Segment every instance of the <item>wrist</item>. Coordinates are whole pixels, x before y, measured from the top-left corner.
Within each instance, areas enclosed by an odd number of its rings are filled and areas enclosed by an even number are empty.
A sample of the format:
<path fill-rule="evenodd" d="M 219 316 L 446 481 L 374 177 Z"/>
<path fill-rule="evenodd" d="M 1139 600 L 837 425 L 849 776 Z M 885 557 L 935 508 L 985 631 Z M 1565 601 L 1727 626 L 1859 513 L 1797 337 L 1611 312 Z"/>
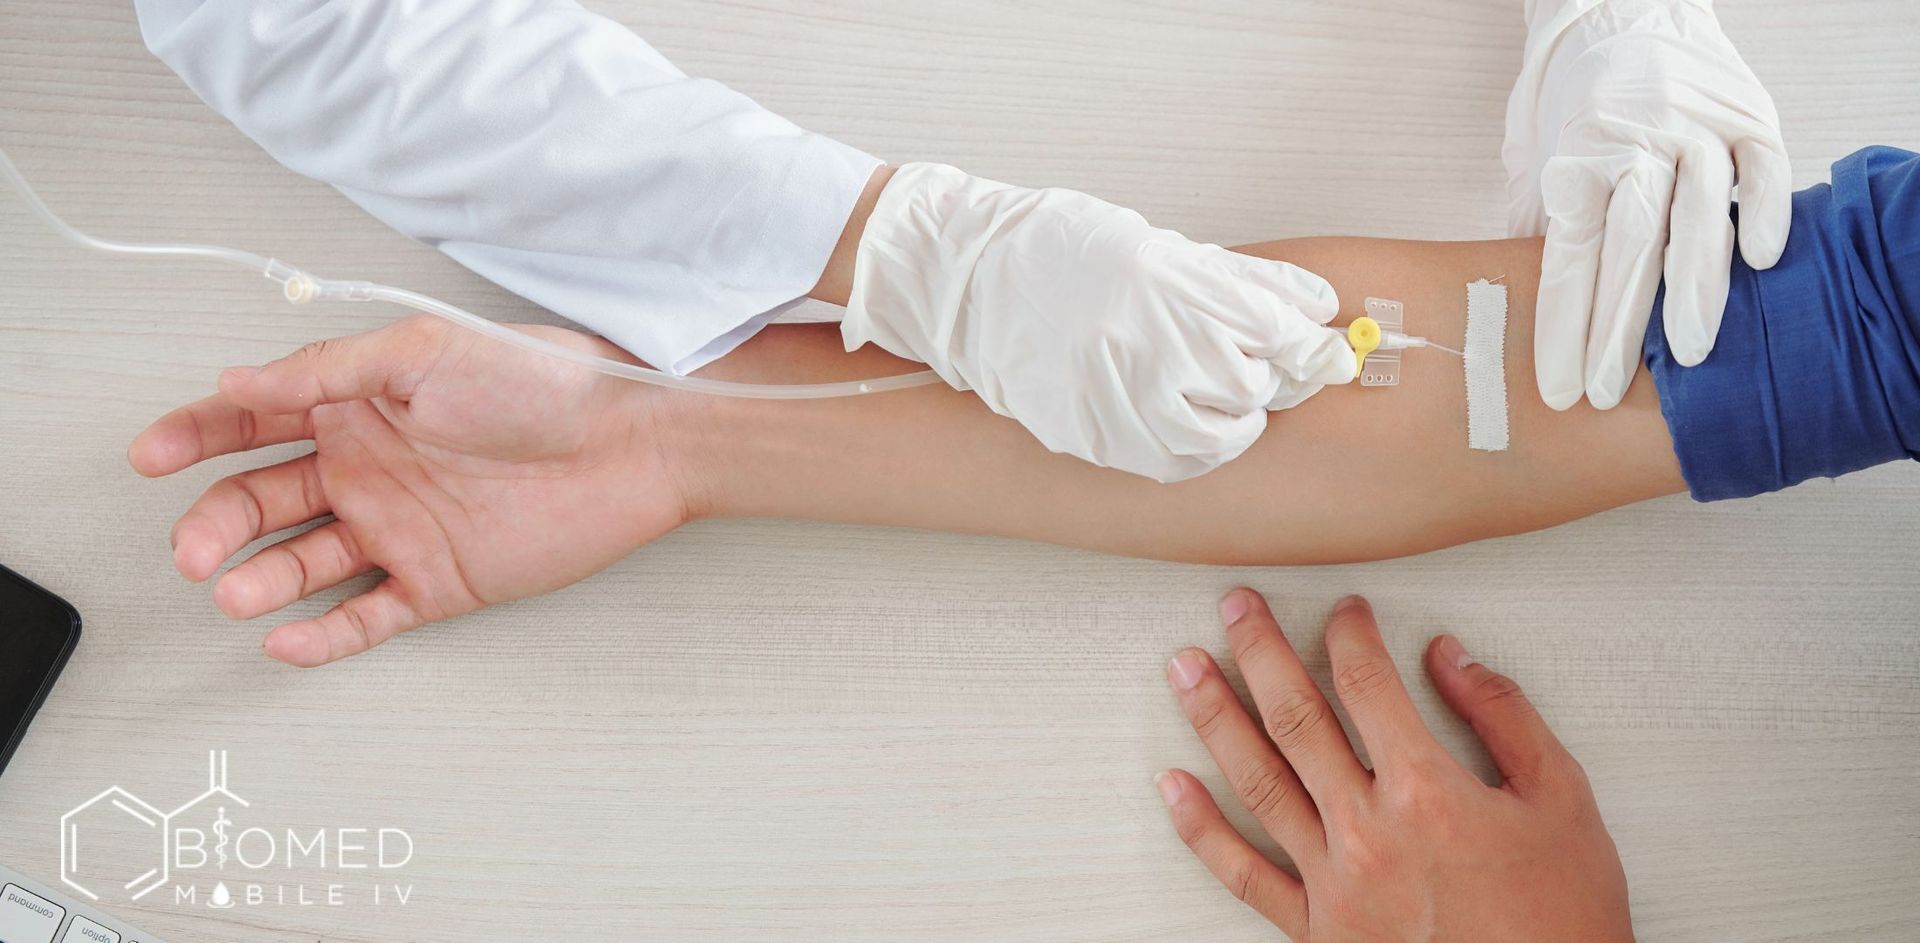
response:
<path fill-rule="evenodd" d="M 871 430 L 880 418 L 921 392 L 913 391 L 821 400 L 762 400 L 648 389 L 641 405 L 659 452 L 686 507 L 688 520 L 718 517 L 817 517 L 822 513 L 824 494 L 848 489 L 847 471 L 873 459 L 868 450 L 876 442 Z M 846 353 L 836 324 L 793 324 L 771 326 L 700 373 L 705 377 L 769 384 L 838 382 L 893 375 L 920 367 L 872 348 Z"/>
<path fill-rule="evenodd" d="M 681 501 L 687 521 L 733 516 L 787 516 L 798 512 L 785 498 L 782 487 L 807 466 L 801 452 L 809 437 L 804 430 L 825 407 L 822 402 L 748 399 L 635 385 L 633 410 L 642 431 L 633 437 L 637 448 L 652 451 Z M 824 382 L 858 377 L 821 374 L 806 365 L 811 354 L 838 348 L 837 324 L 811 324 L 770 327 L 728 356 L 701 371 L 701 376 L 752 383 L 777 384 Z"/>
<path fill-rule="evenodd" d="M 620 409 L 629 422 L 626 463 L 635 482 L 660 481 L 675 495 L 683 524 L 716 516 L 723 501 L 726 463 L 724 431 L 718 428 L 716 409 L 723 397 L 677 391 L 640 383 L 625 383 Z"/>
<path fill-rule="evenodd" d="M 641 384 L 628 384 L 623 408 L 637 426 L 632 439 L 636 462 L 659 463 L 681 499 L 686 521 L 756 512 L 760 508 L 747 499 L 769 495 L 766 486 L 747 480 L 763 463 L 744 454 L 747 446 L 775 449 L 780 417 L 795 412 L 791 406 L 666 390 Z M 808 293 L 808 298 L 844 306 L 850 296 L 859 244 L 880 195 L 897 168 L 883 164 L 870 175 L 817 282 Z M 762 331 L 764 335 L 702 372 L 707 376 L 731 379 L 743 370 L 778 370 L 765 356 L 791 344 L 769 342 L 779 331 Z M 745 375 L 738 378 L 763 383 L 812 381 Z"/>

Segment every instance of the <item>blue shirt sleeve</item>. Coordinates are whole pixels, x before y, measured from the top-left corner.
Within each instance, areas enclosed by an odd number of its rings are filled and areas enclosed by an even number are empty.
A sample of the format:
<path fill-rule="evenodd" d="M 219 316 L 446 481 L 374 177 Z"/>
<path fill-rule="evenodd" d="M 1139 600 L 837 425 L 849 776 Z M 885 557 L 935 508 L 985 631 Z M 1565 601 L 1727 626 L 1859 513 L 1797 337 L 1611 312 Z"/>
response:
<path fill-rule="evenodd" d="M 1831 182 L 1795 194 L 1790 240 L 1780 261 L 1768 271 L 1755 271 L 1735 256 L 1726 311 L 1713 352 L 1691 369 L 1675 362 L 1665 340 L 1661 296 L 1655 304 L 1644 348 L 1683 475 L 1697 501 L 1744 497 L 1781 489 L 1813 477 L 1831 477 L 1920 454 L 1920 155 L 1890 147 L 1872 147 L 1850 154 L 1832 167 Z"/>

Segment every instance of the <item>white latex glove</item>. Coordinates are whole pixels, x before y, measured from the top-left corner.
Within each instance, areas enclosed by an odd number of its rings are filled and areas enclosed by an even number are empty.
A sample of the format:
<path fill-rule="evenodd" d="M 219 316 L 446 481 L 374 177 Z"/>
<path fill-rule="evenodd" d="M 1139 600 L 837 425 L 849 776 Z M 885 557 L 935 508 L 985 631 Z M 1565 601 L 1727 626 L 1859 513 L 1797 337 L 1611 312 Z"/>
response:
<path fill-rule="evenodd" d="M 1617 405 L 1635 374 L 1654 297 L 1665 270 L 1665 335 L 1678 362 L 1695 365 L 1711 352 L 1723 314 L 1736 232 L 1727 212 L 1736 178 L 1741 196 L 1739 247 L 1745 262 L 1759 270 L 1775 265 L 1786 243 L 1791 216 L 1791 174 L 1773 101 L 1721 30 L 1709 0 L 1528 0 L 1529 34 L 1522 71 L 1510 97 L 1503 157 L 1508 172 L 1513 234 L 1547 235 L 1536 316 L 1536 373 L 1541 396 L 1553 409 L 1567 409 L 1584 395 L 1598 409 Z"/>
<path fill-rule="evenodd" d="M 1341 333 L 1324 326 L 1338 311 L 1337 296 L 1323 279 L 1293 265 L 1245 256 L 1153 227 L 1137 213 L 1073 190 L 1025 189 L 971 176 L 946 165 L 917 163 L 901 166 L 883 191 L 861 237 L 843 335 L 849 351 L 868 342 L 929 365 L 956 389 L 973 390 L 995 412 L 1022 422 L 1047 448 L 1168 483 L 1200 475 L 1238 456 L 1260 436 L 1270 410 L 1295 406 L 1325 385 L 1349 382 L 1356 372 L 1355 356 Z"/>

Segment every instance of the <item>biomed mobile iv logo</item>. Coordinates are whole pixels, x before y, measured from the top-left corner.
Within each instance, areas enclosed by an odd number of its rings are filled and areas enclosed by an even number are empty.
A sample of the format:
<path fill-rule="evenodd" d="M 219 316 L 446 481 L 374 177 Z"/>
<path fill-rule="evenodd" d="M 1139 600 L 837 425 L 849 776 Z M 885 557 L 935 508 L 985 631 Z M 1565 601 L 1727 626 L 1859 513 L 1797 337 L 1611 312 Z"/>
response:
<path fill-rule="evenodd" d="M 413 885 L 390 880 L 413 859 L 415 848 L 411 835 L 402 828 L 357 826 L 330 828 L 247 824 L 259 816 L 252 803 L 228 788 L 227 751 L 209 751 L 208 789 L 171 811 L 163 811 L 116 784 L 70 810 L 61 819 L 61 880 L 64 885 L 94 902 L 107 894 L 135 901 L 171 885 L 175 903 L 224 909 L 240 906 L 285 905 L 308 906 L 405 905 L 412 896 Z M 203 893 L 200 879 L 214 882 Z"/>

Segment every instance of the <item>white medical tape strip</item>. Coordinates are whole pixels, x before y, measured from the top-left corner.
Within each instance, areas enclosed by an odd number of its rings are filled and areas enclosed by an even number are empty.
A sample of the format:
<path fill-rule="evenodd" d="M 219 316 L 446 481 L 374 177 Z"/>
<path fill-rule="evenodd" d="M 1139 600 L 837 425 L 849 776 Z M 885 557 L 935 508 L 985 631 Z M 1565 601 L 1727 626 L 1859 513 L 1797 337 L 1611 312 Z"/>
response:
<path fill-rule="evenodd" d="M 1504 369 L 1504 339 L 1507 314 L 1507 286 L 1483 280 L 1467 284 L 1467 321 L 1464 354 L 1469 446 L 1478 451 L 1505 451 L 1509 445 L 1508 408 Z"/>

